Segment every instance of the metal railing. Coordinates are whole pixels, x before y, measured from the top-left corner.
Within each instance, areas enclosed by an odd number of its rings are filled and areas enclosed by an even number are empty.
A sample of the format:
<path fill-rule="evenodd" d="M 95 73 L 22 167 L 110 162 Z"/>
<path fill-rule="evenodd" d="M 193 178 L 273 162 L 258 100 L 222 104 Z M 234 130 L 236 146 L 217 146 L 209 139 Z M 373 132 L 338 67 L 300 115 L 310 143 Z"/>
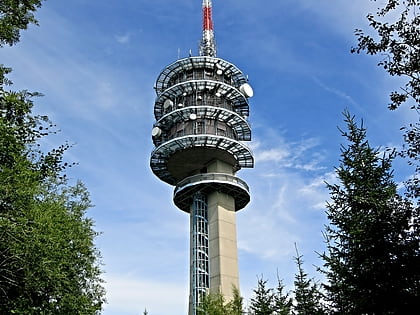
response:
<path fill-rule="evenodd" d="M 175 189 L 174 194 L 175 195 L 180 191 L 189 186 L 200 183 L 207 182 L 225 182 L 239 186 L 249 192 L 249 187 L 246 182 L 239 178 L 232 175 L 220 173 L 205 173 L 191 176 L 179 182 Z"/>

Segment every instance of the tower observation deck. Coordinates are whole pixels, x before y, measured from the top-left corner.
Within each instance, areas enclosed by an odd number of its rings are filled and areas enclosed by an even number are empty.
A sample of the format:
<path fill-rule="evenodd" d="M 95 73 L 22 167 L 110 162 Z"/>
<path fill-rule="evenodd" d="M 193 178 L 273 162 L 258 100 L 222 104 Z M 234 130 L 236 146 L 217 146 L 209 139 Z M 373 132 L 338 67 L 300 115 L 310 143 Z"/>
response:
<path fill-rule="evenodd" d="M 200 47 L 200 55 L 177 60 L 163 69 L 156 81 L 155 88 L 157 95 L 154 106 L 155 121 L 152 131 L 152 138 L 155 148 L 151 154 L 150 165 L 153 172 L 159 179 L 175 187 L 173 199 L 176 206 L 190 215 L 190 290 L 189 315 L 196 315 L 196 311 L 202 297 L 208 291 L 222 293 L 228 300 L 232 295 L 232 286 L 239 287 L 236 234 L 236 211 L 243 209 L 251 199 L 248 185 L 234 174 L 242 168 L 252 168 L 254 164 L 253 153 L 243 142 L 251 141 L 251 129 L 248 122 L 249 110 L 248 99 L 253 96 L 253 91 L 245 75 L 233 64 L 216 56 L 216 48 L 213 29 L 211 0 L 203 0 L 203 35 Z"/>

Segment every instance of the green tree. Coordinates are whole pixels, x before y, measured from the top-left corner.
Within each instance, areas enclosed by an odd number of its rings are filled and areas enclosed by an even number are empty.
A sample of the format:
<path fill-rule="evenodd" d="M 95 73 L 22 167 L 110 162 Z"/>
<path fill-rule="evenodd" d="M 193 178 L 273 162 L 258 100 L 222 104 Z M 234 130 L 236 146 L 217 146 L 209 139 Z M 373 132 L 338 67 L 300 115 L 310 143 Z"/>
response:
<path fill-rule="evenodd" d="M 293 293 L 295 298 L 295 304 L 293 307 L 294 313 L 300 315 L 320 315 L 325 313 L 322 303 L 323 296 L 318 285 L 317 285 L 313 279 L 308 278 L 307 274 L 303 268 L 303 264 L 302 255 L 299 255 L 298 249 L 295 244 L 296 250 L 296 254 L 295 261 L 298 268 L 298 272 L 295 276 L 294 286 L 295 286 Z"/>
<path fill-rule="evenodd" d="M 258 279 L 257 287 L 254 291 L 254 295 L 251 299 L 249 308 L 250 314 L 257 315 L 272 315 L 274 311 L 274 294 L 272 288 L 267 288 L 267 281 L 262 278 Z"/>
<path fill-rule="evenodd" d="M 277 276 L 278 283 L 276 288 L 267 288 L 267 281 L 262 278 L 258 280 L 257 287 L 254 291 L 254 295 L 251 299 L 248 314 L 257 315 L 288 315 L 292 314 L 292 307 L 293 301 L 289 294 L 284 292 L 284 286 L 282 280 Z"/>
<path fill-rule="evenodd" d="M 199 315 L 243 315 L 243 299 L 240 295 L 239 290 L 235 287 L 232 288 L 233 298 L 230 302 L 226 302 L 225 297 L 220 293 L 211 293 L 204 295 L 204 296 L 198 308 L 197 313 Z"/>
<path fill-rule="evenodd" d="M 340 166 L 335 170 L 340 183 L 327 185 L 330 192 L 331 201 L 327 205 L 327 215 L 330 223 L 326 228 L 327 253 L 321 255 L 324 261 L 325 272 L 328 282 L 325 286 L 327 299 L 332 305 L 332 313 L 341 314 L 408 314 L 414 309 L 418 309 L 420 300 L 419 253 L 419 240 L 413 233 L 413 206 L 410 201 L 397 195 L 397 186 L 393 180 L 391 166 L 395 153 L 389 152 L 381 155 L 378 149 L 371 148 L 366 138 L 366 130 L 362 123 L 360 127 L 346 110 L 344 114 L 348 131 L 340 131 L 348 142 L 348 146 L 342 146 Z"/>
<path fill-rule="evenodd" d="M 45 117 L 36 117 L 31 115 L 32 99 L 36 93 L 3 91 L 0 98 L 0 314 L 97 314 L 101 309 L 104 299 L 104 291 L 101 285 L 99 259 L 99 253 L 93 244 L 97 234 L 93 229 L 93 221 L 85 217 L 87 209 L 91 207 L 87 191 L 81 183 L 69 185 L 63 172 L 66 167 L 62 157 L 69 145 L 64 145 L 45 154 L 38 147 L 39 140 L 50 132 L 51 125 Z"/>
<path fill-rule="evenodd" d="M 378 55 L 382 58 L 378 65 L 382 67 L 392 76 L 400 77 L 405 80 L 405 84 L 397 91 L 393 91 L 390 95 L 389 108 L 393 110 L 406 103 L 413 111 L 413 121 L 403 128 L 405 145 L 400 155 L 409 159 L 409 163 L 414 167 L 414 174 L 407 184 L 408 196 L 418 202 L 420 195 L 420 127 L 419 119 L 420 103 L 420 0 L 387 0 L 382 7 L 374 14 L 368 14 L 367 18 L 374 33 L 369 35 L 359 28 L 354 32 L 358 38 L 358 43 L 357 47 L 352 48 L 352 52 L 359 53 L 363 51 L 371 55 Z M 418 208 L 416 213 L 420 216 L 420 212 Z"/>
<path fill-rule="evenodd" d="M 38 24 L 38 23 L 34 16 L 34 12 L 41 7 L 42 0 L 2 0 L 0 3 L 0 47 L 6 45 L 4 44 L 12 45 L 18 42 L 20 38 L 20 31 L 27 28 L 29 24 Z"/>
<path fill-rule="evenodd" d="M 397 109 L 402 103 L 413 101 L 411 108 L 420 110 L 420 78 L 419 74 L 420 66 L 420 43 L 418 39 L 420 36 L 420 19 L 419 12 L 420 0 L 387 0 L 382 8 L 380 8 L 376 14 L 369 13 L 367 17 L 371 27 L 376 31 L 376 35 L 365 34 L 364 30 L 358 29 L 354 32 L 358 38 L 358 46 L 353 48 L 351 52 L 358 52 L 365 51 L 369 54 L 374 55 L 381 54 L 382 60 L 378 63 L 392 76 L 400 76 L 406 78 L 407 82 L 401 89 L 401 91 L 395 91 L 390 94 L 391 103 L 389 105 L 390 109 Z"/>
<path fill-rule="evenodd" d="M 278 284 L 274 294 L 274 299 L 273 303 L 274 303 L 275 314 L 278 315 L 288 315 L 292 314 L 293 300 L 289 295 L 289 294 L 284 292 L 285 287 L 282 280 L 280 279 L 278 275 L 277 276 Z"/>
<path fill-rule="evenodd" d="M 240 294 L 239 289 L 235 287 L 233 287 L 232 290 L 233 295 L 233 299 L 228 303 L 228 309 L 230 310 L 230 314 L 235 315 L 241 315 L 244 313 L 243 298 Z"/>
<path fill-rule="evenodd" d="M 7 86 L 12 83 L 5 77 L 11 70 L 1 65 L 0 70 L 0 314 L 25 314 L 29 315 L 70 314 L 90 315 L 99 313 L 104 302 L 104 290 L 102 286 L 99 253 L 94 244 L 94 240 L 97 235 L 93 228 L 93 221 L 86 217 L 86 212 L 91 206 L 86 188 L 79 182 L 74 185 L 70 185 L 64 173 L 68 165 L 63 160 L 63 155 L 70 146 L 66 144 L 45 153 L 40 149 L 40 139 L 53 132 L 54 127 L 45 116 L 32 116 L 33 98 L 40 94 L 26 91 L 11 91 Z M 32 14 L 40 5 L 40 1 L 1 1 L 0 6 L 0 46 L 6 43 L 11 45 L 19 39 L 19 30 L 26 28 L 28 24 L 36 22 Z"/>

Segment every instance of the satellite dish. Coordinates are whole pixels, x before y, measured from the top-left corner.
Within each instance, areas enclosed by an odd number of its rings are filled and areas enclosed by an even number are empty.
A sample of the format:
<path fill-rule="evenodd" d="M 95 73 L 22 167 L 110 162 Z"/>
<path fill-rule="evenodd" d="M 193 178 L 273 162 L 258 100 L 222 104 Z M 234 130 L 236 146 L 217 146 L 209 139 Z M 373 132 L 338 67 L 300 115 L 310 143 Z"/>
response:
<path fill-rule="evenodd" d="M 152 130 L 152 137 L 158 137 L 162 134 L 162 130 L 158 127 L 154 127 Z"/>
<path fill-rule="evenodd" d="M 191 121 L 192 120 L 196 120 L 197 119 L 197 115 L 195 113 L 191 113 L 189 117 Z"/>
<path fill-rule="evenodd" d="M 245 84 L 241 85 L 239 89 L 242 93 L 243 94 L 247 97 L 249 98 L 253 97 L 254 93 L 252 87 L 247 83 L 243 83 Z"/>
<path fill-rule="evenodd" d="M 219 69 L 216 71 L 217 75 L 222 75 L 223 73 L 224 72 L 220 69 Z"/>
<path fill-rule="evenodd" d="M 165 100 L 165 101 L 163 105 L 165 110 L 173 106 L 173 102 L 169 99 Z"/>

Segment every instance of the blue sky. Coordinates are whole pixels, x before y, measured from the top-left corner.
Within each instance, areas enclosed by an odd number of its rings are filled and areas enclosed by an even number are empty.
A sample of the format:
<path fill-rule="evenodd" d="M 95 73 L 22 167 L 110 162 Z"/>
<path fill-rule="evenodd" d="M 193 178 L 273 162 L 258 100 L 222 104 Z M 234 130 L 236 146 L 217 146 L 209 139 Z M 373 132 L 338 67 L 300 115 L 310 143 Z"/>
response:
<path fill-rule="evenodd" d="M 21 42 L 14 47 L 0 49 L 0 62 L 13 68 L 14 88 L 42 92 L 45 96 L 36 100 L 35 112 L 48 115 L 62 132 L 45 140 L 45 146 L 56 146 L 67 140 L 75 146 L 66 155 L 68 161 L 80 163 L 68 172 L 72 180 L 81 179 L 87 186 L 95 207 L 88 212 L 96 222 L 96 229 L 104 233 L 96 240 L 103 257 L 108 302 L 103 315 L 134 315 L 142 313 L 145 307 L 154 315 L 186 314 L 188 299 L 188 216 L 172 204 L 173 187 L 159 181 L 150 171 L 149 159 L 152 148 L 151 133 L 155 95 L 153 86 L 160 71 L 179 57 L 187 57 L 190 49 L 196 54 L 201 36 L 201 0 L 111 0 L 105 1 L 91 0 L 49 1 L 36 13 L 41 27 L 32 26 L 22 34 Z M 256 162 L 255 168 L 241 170 L 237 175 L 247 181 L 251 190 L 251 203 L 237 215 L 237 221 L 241 293 L 246 299 L 250 298 L 258 277 L 268 278 L 270 286 L 276 286 L 277 272 L 291 290 L 296 267 L 293 260 L 295 241 L 304 257 L 306 271 L 317 277 L 313 265 L 322 265 L 316 253 L 324 250 L 322 232 L 325 222 L 325 202 L 329 197 L 323 181 L 335 182 L 334 167 L 339 164 L 339 149 L 344 140 L 336 128 L 343 125 L 342 111 L 347 108 L 359 118 L 363 118 L 371 144 L 375 146 L 401 146 L 400 127 L 410 118 L 407 110 L 389 112 L 386 108 L 388 92 L 401 85 L 378 68 L 374 57 L 350 54 L 350 47 L 356 44 L 354 28 L 367 26 L 364 16 L 378 5 L 367 0 L 284 0 L 280 1 L 232 0 L 213 0 L 213 10 L 218 56 L 236 64 L 249 78 L 256 94 L 251 100 L 250 121 L 253 133 L 252 147 Z M 397 180 L 403 179 L 403 172 L 396 172 Z M 403 163 L 395 165 L 404 170 Z"/>

